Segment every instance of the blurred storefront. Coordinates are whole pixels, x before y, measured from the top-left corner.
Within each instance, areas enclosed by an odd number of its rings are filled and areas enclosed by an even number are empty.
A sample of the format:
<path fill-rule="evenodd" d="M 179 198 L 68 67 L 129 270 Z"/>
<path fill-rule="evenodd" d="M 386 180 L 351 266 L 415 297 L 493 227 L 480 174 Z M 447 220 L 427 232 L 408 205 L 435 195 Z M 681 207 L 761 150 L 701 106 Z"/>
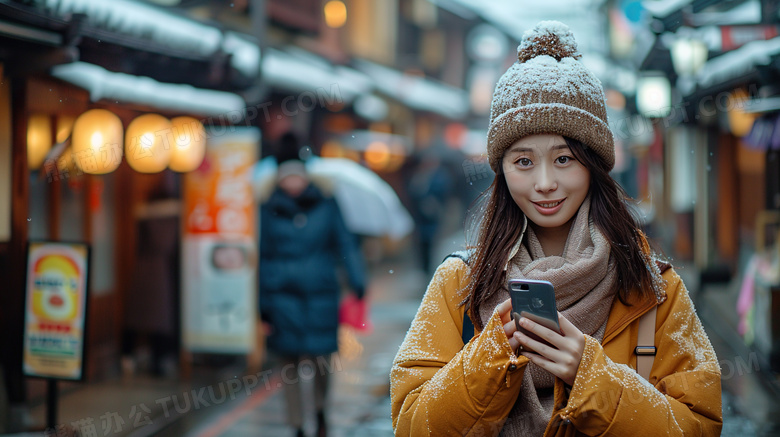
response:
<path fill-rule="evenodd" d="M 252 37 L 206 25 L 145 4 L 126 2 L 6 2 L 0 5 L 2 77 L 2 116 L 0 216 L 0 281 L 7 285 L 1 299 L 3 370 L 11 404 L 21 403 L 29 396 L 40 396 L 41 386 L 23 378 L 21 362 L 25 291 L 26 247 L 28 241 L 81 241 L 91 246 L 85 373 L 85 381 L 113 378 L 120 370 L 120 354 L 134 352 L 135 333 L 141 332 L 149 347 L 158 347 L 158 338 L 165 338 L 163 347 L 177 359 L 179 331 L 179 239 L 182 210 L 180 187 L 182 175 L 197 169 L 203 159 L 204 138 L 197 139 L 202 122 L 224 127 L 242 120 L 246 101 L 235 92 L 250 88 L 259 72 L 259 50 Z M 140 326 L 153 319 L 157 326 Z"/>
<path fill-rule="evenodd" d="M 365 1 L 296 1 L 181 2 L 171 6 L 131 1 L 10 1 L 0 4 L 0 68 L 2 72 L 0 161 L 0 277 L 10 291 L 0 296 L 0 318 L 5 334 L 0 342 L 5 383 L 12 405 L 43 396 L 43 385 L 21 374 L 26 245 L 34 240 L 87 242 L 92 248 L 87 327 L 85 381 L 109 379 L 140 364 L 137 347 L 163 357 L 145 369 L 166 378 L 182 344 L 182 279 L 183 260 L 181 235 L 183 215 L 190 213 L 182 194 L 187 173 L 197 169 L 166 164 L 146 169 L 126 147 L 133 123 L 143 120 L 165 130 L 182 115 L 213 129 L 235 126 L 258 128 L 265 146 L 256 157 L 274 153 L 275 141 L 284 131 L 295 131 L 316 155 L 351 158 L 382 176 L 410 209 L 409 182 L 426 152 L 446 161 L 451 179 L 462 187 L 471 179 L 466 169 L 468 134 L 482 128 L 488 108 L 484 95 L 513 56 L 503 56 L 508 39 L 478 15 L 454 3 L 439 5 L 425 0 Z M 81 152 L 73 147 L 99 134 L 105 147 Z M 380 240 L 365 248 L 376 255 L 403 243 Z M 472 135 L 470 150 L 480 150 L 485 137 Z M 143 142 L 143 132 L 134 135 Z"/>
<path fill-rule="evenodd" d="M 780 45 L 777 9 L 766 2 L 708 2 L 695 1 L 653 6 L 644 1 L 637 16 L 647 15 L 652 33 L 645 29 L 634 34 L 638 74 L 635 116 L 652 131 L 659 159 L 663 167 L 652 202 L 657 218 L 651 229 L 671 257 L 694 266 L 698 272 L 701 290 L 713 282 L 733 284 L 733 293 L 718 299 L 735 316 L 732 323 L 724 323 L 760 354 L 762 361 L 777 369 L 780 315 L 774 290 L 779 284 L 773 272 L 780 269 L 777 255 L 778 163 L 773 144 L 780 91 Z M 754 268 L 756 257 L 765 260 L 759 279 Z M 626 26 L 614 25 L 613 33 L 625 30 Z"/>

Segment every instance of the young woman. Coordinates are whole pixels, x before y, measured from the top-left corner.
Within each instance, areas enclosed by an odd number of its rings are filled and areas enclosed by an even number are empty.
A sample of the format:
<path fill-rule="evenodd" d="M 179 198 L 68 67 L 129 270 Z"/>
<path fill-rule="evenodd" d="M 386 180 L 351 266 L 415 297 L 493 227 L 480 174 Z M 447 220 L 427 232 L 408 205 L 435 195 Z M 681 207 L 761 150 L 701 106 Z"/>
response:
<path fill-rule="evenodd" d="M 392 418 L 396 435 L 534 435 L 557 436 L 594 435 L 719 435 L 722 423 L 720 373 L 717 358 L 697 316 L 684 284 L 674 270 L 656 261 L 626 204 L 626 195 L 608 173 L 614 165 L 614 143 L 608 127 L 602 85 L 582 64 L 569 28 L 559 22 L 542 22 L 526 33 L 518 51 L 518 60 L 499 80 L 493 98 L 487 148 L 489 161 L 496 174 L 478 225 L 478 241 L 465 257 L 450 257 L 439 266 L 410 329 L 396 357 L 391 374 Z M 562 335 L 525 318 L 513 319 L 507 284 L 513 278 L 542 279 L 554 284 Z M 656 313 L 649 326 L 657 352 L 647 379 L 635 372 L 640 319 L 654 308 Z M 464 314 L 474 323 L 475 333 L 464 345 L 463 332 L 467 325 Z M 535 340 L 517 330 L 518 324 L 550 344 Z"/>

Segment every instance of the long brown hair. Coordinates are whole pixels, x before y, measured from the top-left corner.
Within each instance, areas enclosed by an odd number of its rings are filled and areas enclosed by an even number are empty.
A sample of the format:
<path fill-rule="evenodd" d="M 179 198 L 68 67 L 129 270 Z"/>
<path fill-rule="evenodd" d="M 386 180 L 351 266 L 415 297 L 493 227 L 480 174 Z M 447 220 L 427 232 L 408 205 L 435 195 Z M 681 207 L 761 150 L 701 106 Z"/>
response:
<path fill-rule="evenodd" d="M 609 173 L 609 167 L 603 159 L 579 141 L 564 137 L 567 144 L 576 159 L 589 170 L 591 179 L 589 193 L 591 200 L 590 218 L 610 244 L 610 256 L 614 260 L 618 279 L 615 286 L 619 300 L 626 304 L 635 296 L 642 296 L 653 293 L 652 277 L 642 253 L 639 237 L 639 223 L 627 205 L 632 200 Z M 475 252 L 470 261 L 471 277 L 468 296 L 464 302 L 475 316 L 479 314 L 479 307 L 494 293 L 507 288 L 505 267 L 512 247 L 521 236 L 524 214 L 511 197 L 503 172 L 503 166 L 499 164 L 498 171 L 490 188 L 481 195 L 477 202 L 483 208 L 471 209 L 468 227 L 477 227 L 476 232 Z M 483 326 L 480 316 L 475 318 L 474 323 L 481 330 Z"/>

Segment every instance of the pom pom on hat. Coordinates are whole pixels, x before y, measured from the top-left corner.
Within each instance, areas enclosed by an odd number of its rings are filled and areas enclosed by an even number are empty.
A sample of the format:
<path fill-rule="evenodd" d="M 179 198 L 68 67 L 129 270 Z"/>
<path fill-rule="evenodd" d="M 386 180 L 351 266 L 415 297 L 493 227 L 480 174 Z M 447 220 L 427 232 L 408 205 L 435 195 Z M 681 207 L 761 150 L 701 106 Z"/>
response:
<path fill-rule="evenodd" d="M 575 59 L 580 59 L 581 55 L 578 51 L 577 45 L 573 35 L 568 26 L 558 21 L 541 21 L 533 28 L 524 33 L 522 42 L 518 47 L 518 60 L 522 63 L 527 61 L 537 56 L 546 55 L 553 57 L 557 61 L 567 57 L 571 57 Z"/>

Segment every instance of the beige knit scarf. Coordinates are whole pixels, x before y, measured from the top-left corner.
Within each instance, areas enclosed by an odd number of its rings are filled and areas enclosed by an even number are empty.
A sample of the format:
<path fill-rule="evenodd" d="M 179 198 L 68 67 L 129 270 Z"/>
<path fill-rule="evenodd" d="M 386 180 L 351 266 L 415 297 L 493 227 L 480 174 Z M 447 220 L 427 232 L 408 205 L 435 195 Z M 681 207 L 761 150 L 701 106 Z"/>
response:
<path fill-rule="evenodd" d="M 508 279 L 521 278 L 547 280 L 554 285 L 558 310 L 584 333 L 602 341 L 609 312 L 615 295 L 614 288 L 617 277 L 614 266 L 614 261 L 610 259 L 610 247 L 604 236 L 590 220 L 590 200 L 588 196 L 581 206 L 569 232 L 562 256 L 545 256 L 538 239 L 530 226 L 525 233 L 525 241 L 522 235 L 510 256 L 507 275 Z M 500 435 L 509 436 L 527 436 L 542 435 L 552 415 L 554 376 L 530 362 L 526 369 L 519 396 L 505 423 Z M 480 316 L 484 327 L 492 315 L 494 308 L 509 297 L 507 290 L 501 290 L 485 302 L 480 309 Z"/>

